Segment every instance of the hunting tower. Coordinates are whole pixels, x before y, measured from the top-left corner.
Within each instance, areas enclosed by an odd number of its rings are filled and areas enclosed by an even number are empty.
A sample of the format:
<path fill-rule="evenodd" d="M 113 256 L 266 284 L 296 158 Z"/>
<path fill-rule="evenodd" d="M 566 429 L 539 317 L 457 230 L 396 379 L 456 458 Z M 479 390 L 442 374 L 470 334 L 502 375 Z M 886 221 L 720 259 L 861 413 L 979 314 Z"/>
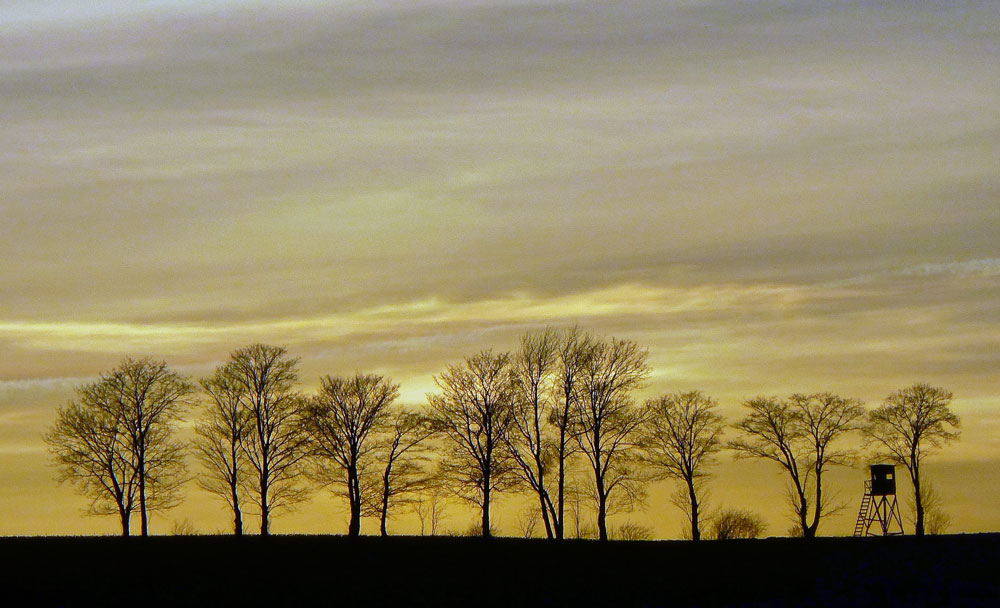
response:
<path fill-rule="evenodd" d="M 903 535 L 903 530 L 896 495 L 895 466 L 890 464 L 876 464 L 870 466 L 870 480 L 866 481 L 864 486 L 865 490 L 861 504 L 853 536 L 876 536 Z"/>

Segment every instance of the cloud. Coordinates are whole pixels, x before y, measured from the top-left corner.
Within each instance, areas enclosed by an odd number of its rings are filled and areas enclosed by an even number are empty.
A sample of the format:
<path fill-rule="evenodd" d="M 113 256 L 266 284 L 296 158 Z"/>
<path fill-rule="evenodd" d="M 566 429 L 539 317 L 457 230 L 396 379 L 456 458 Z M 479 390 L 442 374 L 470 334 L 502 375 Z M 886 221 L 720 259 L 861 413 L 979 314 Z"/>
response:
<path fill-rule="evenodd" d="M 958 262 L 954 262 L 918 265 L 906 268 L 898 273 L 903 276 L 930 276 L 941 275 L 964 276 L 980 276 L 987 277 L 1000 276 L 1000 258 L 987 258 Z"/>
<path fill-rule="evenodd" d="M 691 289 L 680 289 L 624 284 L 608 288 L 554 297 L 540 297 L 524 292 L 480 301 L 456 302 L 433 298 L 373 307 L 337 315 L 243 322 L 185 323 L 54 322 L 36 321 L 0 322 L 0 340 L 28 349 L 128 352 L 140 347 L 145 352 L 187 350 L 203 345 L 224 342 L 235 344 L 247 336 L 259 336 L 261 340 L 303 342 L 320 339 L 335 340 L 361 333 L 395 335 L 412 327 L 448 328 L 464 324 L 555 324 L 604 318 L 683 314 L 695 311 L 702 313 L 736 308 L 746 305 L 785 308 L 792 306 L 798 298 L 795 289 L 778 286 L 708 286 Z"/>
<path fill-rule="evenodd" d="M 78 385 L 87 380 L 83 378 L 36 378 L 34 379 L 4 380 L 0 380 L 0 400 L 22 393 L 33 392 L 45 392 L 56 391 L 61 392 Z"/>
<path fill-rule="evenodd" d="M 984 258 L 951 262 L 925 263 L 894 269 L 889 269 L 876 273 L 860 275 L 823 284 L 830 288 L 847 287 L 889 282 L 901 279 L 915 279 L 941 277 L 962 278 L 988 278 L 1000 276 L 1000 258 Z"/>

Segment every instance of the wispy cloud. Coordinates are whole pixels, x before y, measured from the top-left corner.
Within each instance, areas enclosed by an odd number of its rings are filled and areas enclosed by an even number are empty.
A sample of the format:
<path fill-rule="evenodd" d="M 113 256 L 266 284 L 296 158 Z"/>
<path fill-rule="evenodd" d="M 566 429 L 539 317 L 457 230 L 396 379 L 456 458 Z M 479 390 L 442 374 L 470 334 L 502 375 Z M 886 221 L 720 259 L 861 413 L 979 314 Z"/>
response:
<path fill-rule="evenodd" d="M 928 276 L 943 275 L 966 276 L 1000 276 L 1000 258 L 988 258 L 955 262 L 924 264 L 905 268 L 898 273 L 903 276 Z"/>
<path fill-rule="evenodd" d="M 715 285 L 692 288 L 669 288 L 628 284 L 586 292 L 550 297 L 524 292 L 496 298 L 466 302 L 455 302 L 434 298 L 374 307 L 337 315 L 247 322 L 185 323 L 133 323 L 66 321 L 55 322 L 33 321 L 0 322 L 0 340 L 32 349 L 126 352 L 138 347 L 149 351 L 182 349 L 186 351 L 203 344 L 232 343 L 234 347 L 249 336 L 295 343 L 321 339 L 335 339 L 354 334 L 397 334 L 405 329 L 423 326 L 443 329 L 468 323 L 518 324 L 561 323 L 604 319 L 734 310 L 747 306 L 786 311 L 803 298 L 796 288 L 778 285 L 770 286 Z"/>
<path fill-rule="evenodd" d="M 914 265 L 895 269 L 888 269 L 875 273 L 865 274 L 825 283 L 823 286 L 831 288 L 868 285 L 903 278 L 962 277 L 991 277 L 1000 276 L 1000 258 L 984 258 L 979 259 L 949 262 L 927 263 Z"/>
<path fill-rule="evenodd" d="M 31 379 L 5 380 L 0 379 L 0 400 L 22 393 L 31 393 L 53 391 L 64 391 L 68 388 L 76 386 L 88 379 L 85 378 L 35 378 Z"/>

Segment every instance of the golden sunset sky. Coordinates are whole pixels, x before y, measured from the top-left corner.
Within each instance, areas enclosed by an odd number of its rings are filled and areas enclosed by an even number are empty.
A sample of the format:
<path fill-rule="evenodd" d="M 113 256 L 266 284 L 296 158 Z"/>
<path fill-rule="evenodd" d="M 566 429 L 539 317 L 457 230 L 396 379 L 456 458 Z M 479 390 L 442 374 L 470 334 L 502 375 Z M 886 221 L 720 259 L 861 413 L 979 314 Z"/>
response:
<path fill-rule="evenodd" d="M 115 533 L 115 519 L 83 516 L 87 500 L 56 484 L 41 435 L 76 387 L 131 356 L 155 355 L 194 379 L 207 374 L 233 350 L 256 341 L 287 346 L 301 360 L 303 390 L 314 389 L 321 374 L 385 373 L 400 383 L 404 402 L 420 405 L 445 365 L 486 348 L 510 349 L 527 329 L 576 324 L 596 334 L 629 338 L 648 347 L 654 373 L 639 399 L 670 391 L 700 389 L 715 397 L 734 423 L 744 398 L 828 390 L 876 405 L 894 390 L 920 380 L 952 390 L 963 425 L 962 441 L 929 458 L 927 470 L 959 532 L 1000 530 L 1000 134 L 1000 4 L 992 0 L 903 2 L 811 0 L 657 0 L 135 1 L 15 0 L 0 7 L 0 534 Z M 783 481 L 776 468 L 721 455 L 711 504 L 757 509 L 777 535 L 789 529 Z M 345 532 L 347 517 L 341 502 L 322 496 L 273 521 L 274 532 Z M 185 518 L 204 531 L 227 529 L 225 505 L 191 485 L 184 505 L 152 521 L 154 534 Z M 652 526 L 660 538 L 678 537 L 684 516 L 668 502 L 670 484 L 660 484 L 643 511 L 620 517 Z M 851 533 L 865 472 L 843 468 L 830 481 L 849 506 L 819 529 L 825 535 Z M 500 530 L 516 534 L 516 500 L 506 499 L 497 517 Z M 464 530 L 476 515 L 456 504 L 447 526 Z M 394 530 L 414 532 L 413 518 L 400 518 Z"/>

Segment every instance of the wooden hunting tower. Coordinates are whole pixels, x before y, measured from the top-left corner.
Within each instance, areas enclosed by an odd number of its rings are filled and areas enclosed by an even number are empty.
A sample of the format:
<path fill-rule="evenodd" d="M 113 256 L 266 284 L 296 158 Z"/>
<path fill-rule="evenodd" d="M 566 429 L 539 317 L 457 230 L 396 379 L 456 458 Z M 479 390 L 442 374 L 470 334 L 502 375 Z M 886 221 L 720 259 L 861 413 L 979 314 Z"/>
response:
<path fill-rule="evenodd" d="M 864 483 L 865 492 L 860 507 L 853 536 L 876 536 L 903 535 L 903 530 L 896 495 L 895 466 L 890 464 L 877 464 L 870 466 L 870 479 Z"/>

